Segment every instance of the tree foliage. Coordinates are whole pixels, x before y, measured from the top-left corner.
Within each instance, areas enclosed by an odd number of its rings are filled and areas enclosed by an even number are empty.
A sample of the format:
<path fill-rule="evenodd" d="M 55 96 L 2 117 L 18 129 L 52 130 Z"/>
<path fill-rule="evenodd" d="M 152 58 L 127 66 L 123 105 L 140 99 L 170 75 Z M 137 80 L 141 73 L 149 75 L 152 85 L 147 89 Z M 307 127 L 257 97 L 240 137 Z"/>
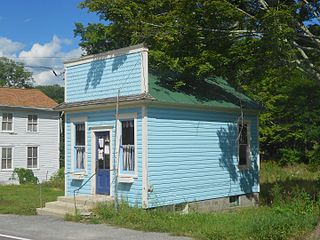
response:
<path fill-rule="evenodd" d="M 14 62 L 14 61 L 4 57 L 0 57 L 0 86 L 11 87 L 15 87 L 19 88 L 24 87 L 31 87 L 33 82 L 32 75 L 32 73 L 28 71 L 24 68 L 23 64 L 21 63 Z"/>
<path fill-rule="evenodd" d="M 312 161 L 319 158 L 320 127 L 319 123 L 320 95 L 320 29 L 319 25 L 320 1 L 296 0 L 279 1 L 275 0 L 208 0 L 189 1 L 185 0 L 139 0 L 135 1 L 125 0 L 84 0 L 80 6 L 98 14 L 102 22 L 85 26 L 76 22 L 75 35 L 81 37 L 80 46 L 89 54 L 97 53 L 143 42 L 149 46 L 149 56 L 151 71 L 161 71 L 174 79 L 177 88 L 195 84 L 210 76 L 223 76 L 231 83 L 262 104 L 266 109 L 260 116 L 261 147 L 266 158 L 278 157 L 284 159 L 292 158 L 296 161 Z"/>
<path fill-rule="evenodd" d="M 64 87 L 61 86 L 57 84 L 53 85 L 48 85 L 40 86 L 42 85 L 35 87 L 40 90 L 44 93 L 49 97 L 56 101 L 58 103 L 62 103 L 64 100 Z"/>

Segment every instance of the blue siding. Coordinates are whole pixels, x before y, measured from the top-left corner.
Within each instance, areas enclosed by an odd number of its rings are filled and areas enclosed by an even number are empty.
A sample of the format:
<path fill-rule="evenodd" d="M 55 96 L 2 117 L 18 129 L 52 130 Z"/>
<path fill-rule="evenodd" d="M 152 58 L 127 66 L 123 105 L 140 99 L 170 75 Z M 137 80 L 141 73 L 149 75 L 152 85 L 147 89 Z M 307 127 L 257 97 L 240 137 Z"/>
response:
<path fill-rule="evenodd" d="M 148 179 L 149 183 L 153 188 L 153 192 L 149 193 L 148 197 L 149 201 L 149 207 L 153 207 L 163 205 L 176 204 L 189 201 L 198 201 L 259 191 L 258 182 L 258 166 L 257 164 L 258 146 L 257 115 L 244 116 L 250 121 L 252 161 L 252 169 L 239 171 L 237 168 L 237 146 L 236 142 L 237 134 L 237 121 L 239 114 L 233 113 L 210 112 L 155 108 L 148 108 Z"/>
<path fill-rule="evenodd" d="M 141 93 L 141 53 L 133 53 L 135 54 L 130 54 L 102 60 L 94 60 L 93 62 L 81 64 L 75 66 L 67 67 L 66 74 L 67 81 L 66 82 L 66 102 L 70 103 L 71 102 L 91 100 L 111 97 L 116 96 L 119 88 L 121 88 L 121 96 Z"/>
<path fill-rule="evenodd" d="M 92 169 L 91 128 L 99 126 L 113 126 L 111 143 L 112 145 L 112 153 L 114 150 L 114 142 L 115 110 L 101 110 L 99 111 L 89 112 L 69 114 L 66 115 L 67 143 L 67 152 L 66 150 L 67 166 L 66 166 L 68 174 L 67 175 L 67 195 L 72 196 L 74 190 L 87 180 L 93 173 Z M 88 165 L 87 163 L 88 174 L 87 178 L 81 181 L 77 180 L 73 180 L 70 173 L 74 171 L 71 168 L 71 152 L 72 148 L 71 143 L 71 128 L 70 117 L 88 117 L 87 128 L 87 153 Z M 138 174 L 138 178 L 131 184 L 123 183 L 119 183 L 118 188 L 118 195 L 120 199 L 127 201 L 130 205 L 134 205 L 141 206 L 142 196 L 142 177 L 141 175 L 142 171 L 141 167 L 142 151 L 142 131 L 141 108 L 133 108 L 131 109 L 126 109 L 120 110 L 119 114 L 128 113 L 137 113 L 137 138 Z M 91 195 L 91 181 L 78 193 L 84 195 Z M 114 175 L 111 171 L 111 177 Z M 113 162 L 113 158 L 111 161 Z"/>

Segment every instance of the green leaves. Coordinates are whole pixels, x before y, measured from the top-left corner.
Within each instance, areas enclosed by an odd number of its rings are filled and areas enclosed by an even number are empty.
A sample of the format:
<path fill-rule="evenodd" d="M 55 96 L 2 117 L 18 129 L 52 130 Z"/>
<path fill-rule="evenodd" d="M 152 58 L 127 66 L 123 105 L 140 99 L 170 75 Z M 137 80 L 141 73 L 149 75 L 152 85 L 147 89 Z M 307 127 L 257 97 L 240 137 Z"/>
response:
<path fill-rule="evenodd" d="M 17 88 L 26 87 L 31 87 L 33 81 L 32 77 L 32 73 L 27 71 L 21 63 L 17 63 L 12 60 L 8 59 L 4 57 L 0 57 L 0 88 L 1 86 L 10 87 L 19 87 Z"/>
<path fill-rule="evenodd" d="M 149 48 L 150 70 L 166 76 L 176 89 L 182 90 L 191 85 L 197 85 L 209 77 L 222 76 L 235 86 L 245 91 L 249 96 L 263 105 L 265 109 L 260 118 L 261 147 L 264 153 L 264 158 L 282 157 L 279 149 L 294 149 L 299 152 L 300 161 L 311 161 L 312 152 L 317 152 L 320 135 L 319 121 L 320 97 L 319 87 L 320 83 L 320 25 L 314 20 L 316 11 L 320 10 L 320 1 L 307 4 L 303 1 L 290 0 L 286 1 L 256 0 L 199 0 L 195 1 L 183 0 L 139 0 L 135 1 L 125 0 L 86 0 L 80 4 L 80 7 L 100 15 L 101 23 L 84 26 L 80 22 L 76 24 L 75 35 L 81 37 L 80 46 L 90 54 L 123 47 L 138 43 L 145 43 Z"/>

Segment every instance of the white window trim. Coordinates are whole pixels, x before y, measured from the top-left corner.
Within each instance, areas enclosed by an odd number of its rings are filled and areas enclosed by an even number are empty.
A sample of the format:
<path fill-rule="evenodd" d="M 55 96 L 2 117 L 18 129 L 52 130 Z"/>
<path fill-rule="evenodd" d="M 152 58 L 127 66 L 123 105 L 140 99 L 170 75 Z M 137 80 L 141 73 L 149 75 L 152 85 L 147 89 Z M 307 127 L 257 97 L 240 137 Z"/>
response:
<path fill-rule="evenodd" d="M 119 118 L 117 121 L 117 130 L 118 128 L 117 135 L 116 149 L 118 150 L 117 157 L 119 160 L 117 164 L 119 165 L 118 167 L 117 165 L 119 179 L 117 180 L 120 182 L 128 183 L 132 183 L 132 179 L 129 178 L 138 178 L 138 167 L 137 140 L 137 113 L 128 113 L 124 114 L 119 114 Z M 123 173 L 121 173 L 120 166 L 120 163 L 122 159 L 120 159 L 120 136 L 121 122 L 123 120 L 127 120 L 129 119 L 133 119 L 134 121 L 134 135 L 135 155 L 135 169 L 133 174 Z"/>
<path fill-rule="evenodd" d="M 1 119 L 1 124 L 0 128 L 1 132 L 8 133 L 13 133 L 14 131 L 14 121 L 15 117 L 13 112 L 8 111 L 4 111 L 2 112 L 1 113 L 1 117 L 0 115 Z M 3 115 L 4 113 L 11 114 L 12 114 L 12 130 L 2 130 Z"/>
<path fill-rule="evenodd" d="M 237 138 L 238 138 L 239 130 L 239 125 L 240 123 L 247 124 L 247 145 L 248 149 L 247 154 L 247 163 L 243 165 L 241 165 L 239 164 L 240 160 L 240 149 L 239 138 L 237 142 L 237 165 L 239 170 L 246 170 L 250 168 L 252 164 L 251 163 L 252 156 L 251 149 L 251 121 L 247 120 L 243 120 L 245 121 L 238 121 L 237 124 Z"/>
<path fill-rule="evenodd" d="M 34 133 L 39 133 L 39 114 L 35 113 L 29 113 L 31 114 L 27 114 L 26 123 L 26 132 L 31 134 Z M 37 117 L 37 131 L 28 131 L 28 119 L 29 115 L 36 115 Z"/>
<path fill-rule="evenodd" d="M 40 154 L 39 156 L 40 150 L 40 146 L 38 145 L 26 145 L 26 169 L 35 170 L 40 170 Z M 28 147 L 37 147 L 37 167 L 35 168 L 28 168 Z"/>
<path fill-rule="evenodd" d="M 14 169 L 14 146 L 10 145 L 1 145 L 0 148 L 0 161 L 1 159 L 0 167 L 0 171 L 3 172 L 12 172 Z M 11 163 L 11 168 L 9 169 L 2 169 L 2 149 L 5 148 L 10 148 L 12 149 L 12 153 L 10 154 L 12 154 Z"/>
<path fill-rule="evenodd" d="M 70 118 L 71 136 L 71 144 L 70 148 L 71 154 L 71 168 L 72 178 L 75 179 L 79 179 L 79 175 L 88 175 L 88 150 L 87 141 L 88 143 L 87 136 L 88 127 L 87 120 L 89 118 L 85 117 L 72 117 Z M 78 123 L 84 123 L 85 125 L 85 151 L 84 158 L 85 156 L 84 163 L 84 169 L 82 170 L 77 170 L 75 167 L 75 158 L 74 154 L 75 138 L 75 124 L 77 124 Z"/>

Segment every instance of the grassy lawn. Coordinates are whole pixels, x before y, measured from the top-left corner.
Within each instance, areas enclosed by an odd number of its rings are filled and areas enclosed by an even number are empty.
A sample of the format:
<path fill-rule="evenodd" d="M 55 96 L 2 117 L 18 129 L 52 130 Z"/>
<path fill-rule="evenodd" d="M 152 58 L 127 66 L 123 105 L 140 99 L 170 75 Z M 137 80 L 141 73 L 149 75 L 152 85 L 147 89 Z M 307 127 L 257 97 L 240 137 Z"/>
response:
<path fill-rule="evenodd" d="M 5 214 L 33 215 L 36 214 L 36 208 L 40 207 L 40 185 L 33 185 L 0 185 L 0 213 Z M 59 188 L 55 188 L 46 186 L 41 186 L 41 194 L 42 206 L 45 202 L 54 201 L 58 198 L 56 197 L 64 194 L 63 190 Z"/>
<path fill-rule="evenodd" d="M 205 214 L 193 213 L 184 215 L 178 212 L 167 212 L 163 210 L 152 210 L 146 211 L 136 208 L 131 208 L 122 203 L 118 212 L 115 212 L 113 205 L 102 205 L 95 210 L 95 217 L 89 220 L 94 223 L 101 222 L 129 228 L 147 231 L 167 232 L 175 235 L 188 236 L 198 239 L 224 239 L 229 240 L 238 239 L 272 239 L 276 240 L 289 239 L 306 239 L 316 226 L 320 215 L 320 201 L 318 200 L 317 189 L 319 189 L 319 180 L 320 172 L 313 172 L 304 165 L 300 165 L 282 168 L 273 163 L 263 163 L 261 169 L 261 204 L 259 208 L 252 208 L 240 209 L 230 212 Z"/>

